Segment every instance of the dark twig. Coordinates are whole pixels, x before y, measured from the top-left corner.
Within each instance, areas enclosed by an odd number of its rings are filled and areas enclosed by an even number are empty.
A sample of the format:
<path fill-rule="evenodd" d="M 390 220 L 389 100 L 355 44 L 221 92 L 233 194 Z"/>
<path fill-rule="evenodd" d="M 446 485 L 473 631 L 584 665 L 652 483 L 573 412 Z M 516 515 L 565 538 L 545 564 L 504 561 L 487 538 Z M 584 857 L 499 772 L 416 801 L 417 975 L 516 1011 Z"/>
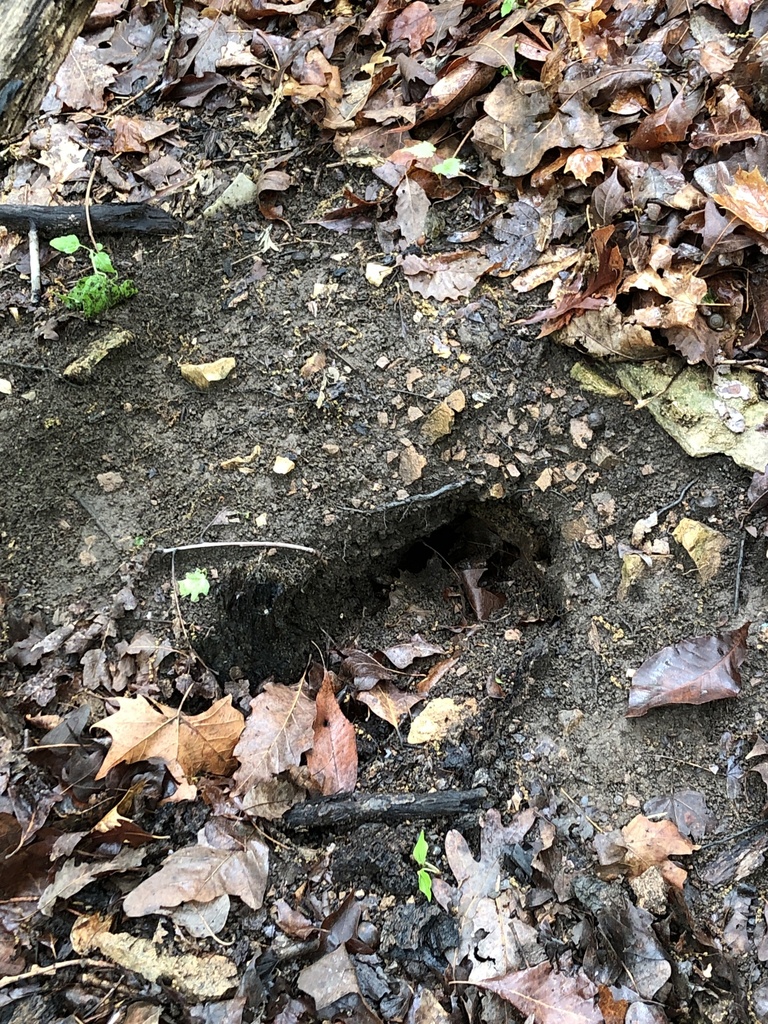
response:
<path fill-rule="evenodd" d="M 339 506 L 340 510 L 369 515 L 383 513 L 398 508 L 420 503 L 431 501 L 453 491 L 461 489 L 470 483 L 469 479 L 466 478 L 446 485 L 428 493 L 411 495 L 407 498 L 392 501 L 371 509 L 366 509 L 343 506 Z"/>
<path fill-rule="evenodd" d="M 745 529 L 742 529 L 739 547 L 736 570 L 734 593 L 733 613 L 737 614 L 739 609 L 741 581 L 744 557 L 746 538 L 747 534 Z"/>
<path fill-rule="evenodd" d="M 657 510 L 656 514 L 658 518 L 665 514 L 682 503 L 686 496 L 689 490 L 693 487 L 695 480 L 691 480 L 685 485 L 677 499 Z"/>
<path fill-rule="evenodd" d="M 372 822 L 396 822 L 413 819 L 428 819 L 444 817 L 453 817 L 480 807 L 489 795 L 485 787 L 467 791 L 452 790 L 429 793 L 362 795 L 338 799 L 319 800 L 294 806 L 282 818 L 280 824 L 291 829 L 309 829 L 319 827 L 353 827 Z"/>

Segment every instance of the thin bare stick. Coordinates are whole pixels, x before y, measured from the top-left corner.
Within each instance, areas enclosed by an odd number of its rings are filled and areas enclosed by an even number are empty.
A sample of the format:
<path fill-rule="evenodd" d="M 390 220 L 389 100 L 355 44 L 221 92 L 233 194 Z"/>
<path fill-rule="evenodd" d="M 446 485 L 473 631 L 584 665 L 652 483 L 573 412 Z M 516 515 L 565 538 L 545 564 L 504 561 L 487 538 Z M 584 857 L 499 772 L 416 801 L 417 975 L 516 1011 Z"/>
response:
<path fill-rule="evenodd" d="M 28 236 L 29 244 L 30 273 L 31 295 L 31 301 L 35 306 L 39 303 L 41 295 L 41 276 L 40 261 L 39 240 L 37 224 L 34 220 L 30 219 Z"/>
<path fill-rule="evenodd" d="M 157 549 L 160 554 L 173 555 L 178 552 L 230 547 L 239 548 L 274 548 L 290 550 L 312 554 L 320 558 L 324 557 L 321 552 L 314 548 L 306 546 L 284 542 L 268 541 L 224 541 L 220 542 L 205 542 Z"/>
<path fill-rule="evenodd" d="M 94 250 L 97 250 L 97 244 L 93 230 L 90 213 L 92 202 L 91 192 L 98 164 L 96 159 L 94 158 L 93 166 L 87 184 L 84 203 L 84 207 L 87 229 L 90 240 Z"/>
<path fill-rule="evenodd" d="M 98 967 L 114 969 L 115 965 L 110 962 L 84 958 L 59 962 L 46 967 L 34 966 L 28 971 L 17 975 L 5 977 L 0 980 L 0 989 L 10 987 L 24 981 L 33 979 L 40 976 L 53 974 L 62 969 L 73 967 Z"/>

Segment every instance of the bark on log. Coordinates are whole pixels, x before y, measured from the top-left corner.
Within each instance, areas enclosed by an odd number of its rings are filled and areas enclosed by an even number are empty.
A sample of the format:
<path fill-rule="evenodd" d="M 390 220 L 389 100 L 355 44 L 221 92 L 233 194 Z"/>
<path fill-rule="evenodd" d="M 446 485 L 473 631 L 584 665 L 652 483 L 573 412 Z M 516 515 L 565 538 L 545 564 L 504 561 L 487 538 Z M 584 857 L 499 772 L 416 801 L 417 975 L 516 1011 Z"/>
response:
<path fill-rule="evenodd" d="M 6 141 L 23 131 L 28 118 L 36 113 L 48 87 L 95 4 L 95 0 L 2 0 L 3 17 L 0 35 L 0 138 Z"/>
<path fill-rule="evenodd" d="M 279 822 L 281 827 L 302 830 L 321 827 L 353 827 L 372 822 L 396 822 L 413 819 L 427 819 L 457 816 L 480 807 L 488 796 L 487 789 L 479 788 L 467 791 L 442 791 L 430 793 L 365 795 L 308 802 L 292 807 Z"/>
<path fill-rule="evenodd" d="M 98 234 L 127 232 L 157 234 L 173 233 L 181 228 L 181 222 L 160 208 L 143 203 L 116 203 L 90 206 L 90 217 L 94 231 Z M 41 236 L 50 237 L 68 233 L 76 233 L 83 237 L 87 231 L 85 207 L 81 205 L 43 206 L 10 204 L 0 206 L 0 224 L 11 230 L 23 233 L 27 232 L 30 220 L 35 222 Z"/>

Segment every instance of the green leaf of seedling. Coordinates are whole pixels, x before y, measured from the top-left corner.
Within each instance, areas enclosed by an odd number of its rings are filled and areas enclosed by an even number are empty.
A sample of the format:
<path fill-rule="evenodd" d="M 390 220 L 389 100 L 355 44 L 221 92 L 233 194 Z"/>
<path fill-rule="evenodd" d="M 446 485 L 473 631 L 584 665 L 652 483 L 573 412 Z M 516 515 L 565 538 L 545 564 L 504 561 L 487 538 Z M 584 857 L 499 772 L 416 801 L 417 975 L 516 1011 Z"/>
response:
<path fill-rule="evenodd" d="M 74 254 L 81 247 L 81 243 L 76 235 L 70 234 L 71 235 L 60 236 L 50 240 L 51 247 L 61 252 L 68 254 Z"/>
<path fill-rule="evenodd" d="M 462 165 L 460 160 L 456 157 L 450 157 L 435 165 L 432 169 L 434 173 L 447 177 L 455 177 L 462 173 Z"/>
<path fill-rule="evenodd" d="M 430 903 L 432 899 L 432 880 L 431 876 L 427 870 L 422 868 L 418 872 L 418 879 L 419 889 L 425 896 Z"/>
<path fill-rule="evenodd" d="M 517 10 L 520 5 L 517 0 L 503 0 L 501 8 L 501 16 L 505 17 L 515 10 Z"/>
<path fill-rule="evenodd" d="M 426 863 L 426 859 L 428 852 L 428 846 L 423 829 L 422 829 L 412 852 L 412 856 L 416 863 L 423 867 Z"/>
<path fill-rule="evenodd" d="M 205 570 L 197 569 L 187 573 L 183 579 L 179 580 L 178 585 L 178 589 L 180 597 L 189 597 L 192 603 L 196 603 L 201 597 L 207 595 L 210 589 L 210 583 L 207 577 Z"/>
<path fill-rule="evenodd" d="M 91 253 L 91 260 L 94 271 L 98 273 L 109 274 L 117 274 L 113 265 L 110 257 L 108 253 L 104 251 L 95 251 Z"/>

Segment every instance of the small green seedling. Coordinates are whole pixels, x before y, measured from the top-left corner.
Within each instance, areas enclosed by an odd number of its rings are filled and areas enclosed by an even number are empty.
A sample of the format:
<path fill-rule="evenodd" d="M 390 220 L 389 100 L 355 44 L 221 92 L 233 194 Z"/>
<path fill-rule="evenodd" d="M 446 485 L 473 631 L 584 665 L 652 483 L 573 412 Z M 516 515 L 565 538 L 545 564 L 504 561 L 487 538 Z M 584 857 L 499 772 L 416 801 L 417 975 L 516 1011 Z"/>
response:
<path fill-rule="evenodd" d="M 456 156 L 445 159 L 432 167 L 434 173 L 450 178 L 458 176 L 462 173 L 462 165 L 460 160 Z"/>
<path fill-rule="evenodd" d="M 137 294 L 137 288 L 132 280 L 119 281 L 117 273 L 108 254 L 101 243 L 96 243 L 95 248 L 84 245 L 75 233 L 51 239 L 50 246 L 58 251 L 70 255 L 82 250 L 87 251 L 92 267 L 92 274 L 82 277 L 63 298 L 64 305 L 69 309 L 80 310 L 88 320 L 100 315 L 121 302 Z"/>
<path fill-rule="evenodd" d="M 198 602 L 201 596 L 207 595 L 210 590 L 210 583 L 207 577 L 206 571 L 201 569 L 197 569 L 188 573 L 178 583 L 178 589 L 180 597 L 188 597 L 192 603 Z"/>
<path fill-rule="evenodd" d="M 501 7 L 501 16 L 506 17 L 521 6 L 518 0 L 503 0 Z"/>
<path fill-rule="evenodd" d="M 412 857 L 419 866 L 419 869 L 417 874 L 419 889 L 426 897 L 430 903 L 432 899 L 432 875 L 440 875 L 440 870 L 426 860 L 428 852 L 428 845 L 422 828 L 412 852 Z"/>

